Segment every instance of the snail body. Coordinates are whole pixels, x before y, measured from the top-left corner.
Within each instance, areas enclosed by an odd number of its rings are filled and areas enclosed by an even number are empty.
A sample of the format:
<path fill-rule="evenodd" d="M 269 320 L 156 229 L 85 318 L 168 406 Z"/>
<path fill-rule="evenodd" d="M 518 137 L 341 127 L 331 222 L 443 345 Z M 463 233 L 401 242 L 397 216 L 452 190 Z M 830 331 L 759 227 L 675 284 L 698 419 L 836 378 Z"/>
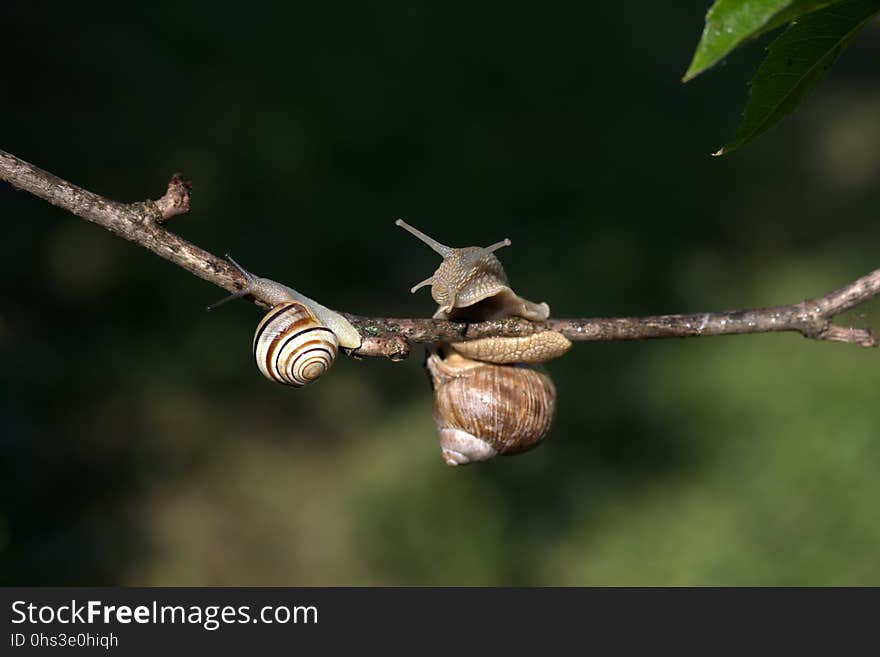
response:
<path fill-rule="evenodd" d="M 494 363 L 543 363 L 565 354 L 571 348 L 571 342 L 563 335 L 555 331 L 542 331 L 531 335 L 515 337 L 490 337 L 462 342 L 452 343 L 452 347 L 461 355 L 480 361 Z"/>
<path fill-rule="evenodd" d="M 270 303 L 272 307 L 257 326 L 253 341 L 253 353 L 260 372 L 270 381 L 299 388 L 318 379 L 332 366 L 340 348 L 355 349 L 360 347 L 362 339 L 356 329 L 342 316 L 283 284 L 253 275 L 227 256 L 230 261 L 245 277 L 246 286 L 208 309 L 211 309 L 230 300 L 253 294 Z"/>
<path fill-rule="evenodd" d="M 549 317 L 549 306 L 545 303 L 536 304 L 515 294 L 510 287 L 503 267 L 494 252 L 512 243 L 507 238 L 488 247 L 473 247 L 453 248 L 442 244 L 401 220 L 397 220 L 396 224 L 408 231 L 443 257 L 443 261 L 432 276 L 419 283 L 411 289 L 413 293 L 422 287 L 430 285 L 432 298 L 440 305 L 433 318 L 457 321 L 482 321 L 514 316 L 519 316 L 532 321 L 543 321 Z"/>
<path fill-rule="evenodd" d="M 343 316 L 289 287 L 266 278 L 257 277 L 251 274 L 232 261 L 235 266 L 244 274 L 248 285 L 227 299 L 236 298 L 250 294 L 254 294 L 276 307 L 284 303 L 297 302 L 307 307 L 318 321 L 336 335 L 339 343 L 343 348 L 354 349 L 359 348 L 363 340 L 358 332 Z"/>
<path fill-rule="evenodd" d="M 556 389 L 549 375 L 529 365 L 545 362 L 566 353 L 572 344 L 562 334 L 552 331 L 542 331 L 525 337 L 496 337 L 460 342 L 435 344 L 429 350 L 427 365 L 434 390 L 434 418 L 438 429 L 442 458 L 450 466 L 488 460 L 497 455 L 517 454 L 532 449 L 541 443 L 550 431 L 556 407 Z M 547 304 L 528 301 L 513 292 L 500 262 L 493 252 L 511 244 L 507 238 L 488 247 L 453 248 L 443 245 L 399 219 L 398 224 L 443 256 L 443 261 L 433 275 L 412 288 L 412 292 L 430 284 L 432 297 L 439 305 L 433 317 L 458 321 L 484 321 L 519 316 L 534 322 L 549 319 L 550 309 Z"/>

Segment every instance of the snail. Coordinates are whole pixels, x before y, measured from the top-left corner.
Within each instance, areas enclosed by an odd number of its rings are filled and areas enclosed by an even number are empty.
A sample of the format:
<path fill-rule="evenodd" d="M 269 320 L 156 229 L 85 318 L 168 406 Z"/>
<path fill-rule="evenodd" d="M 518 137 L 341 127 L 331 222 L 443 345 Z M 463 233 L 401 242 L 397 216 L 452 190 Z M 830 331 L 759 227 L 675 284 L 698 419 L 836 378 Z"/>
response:
<path fill-rule="evenodd" d="M 439 433 L 442 459 L 450 466 L 488 460 L 497 455 L 517 454 L 532 449 L 542 442 L 550 430 L 556 407 L 556 389 L 549 375 L 531 366 L 563 355 L 572 346 L 566 337 L 555 331 L 543 331 L 526 336 L 516 337 L 493 337 L 464 342 L 438 343 L 429 348 L 427 364 L 434 390 L 434 417 Z M 400 219 L 396 223 L 443 256 L 443 261 L 433 275 L 412 288 L 412 293 L 430 284 L 432 298 L 439 304 L 434 318 L 470 322 L 518 316 L 533 321 L 549 319 L 550 309 L 547 304 L 528 301 L 513 292 L 500 262 L 493 252 L 511 244 L 507 238 L 488 247 L 452 248 L 439 243 Z"/>
<path fill-rule="evenodd" d="M 460 321 L 481 321 L 513 316 L 520 316 L 533 321 L 541 321 L 549 318 L 549 307 L 546 303 L 536 304 L 517 296 L 510 287 L 502 266 L 494 252 L 511 244 L 508 238 L 487 247 L 475 247 L 453 248 L 441 244 L 399 218 L 395 223 L 409 232 L 442 256 L 444 260 L 433 275 L 411 288 L 412 293 L 427 285 L 431 285 L 432 298 L 440 305 L 433 318 Z"/>
<path fill-rule="evenodd" d="M 228 301 L 252 294 L 272 304 L 271 308 L 258 325 L 253 338 L 253 350 L 257 365 L 262 374 L 272 382 L 299 387 L 315 381 L 333 364 L 340 346 L 347 349 L 355 349 L 361 346 L 361 337 L 357 330 L 342 316 L 288 287 L 274 281 L 253 275 L 227 255 L 227 259 L 242 273 L 247 283 L 245 287 L 208 308 L 209 311 Z"/>

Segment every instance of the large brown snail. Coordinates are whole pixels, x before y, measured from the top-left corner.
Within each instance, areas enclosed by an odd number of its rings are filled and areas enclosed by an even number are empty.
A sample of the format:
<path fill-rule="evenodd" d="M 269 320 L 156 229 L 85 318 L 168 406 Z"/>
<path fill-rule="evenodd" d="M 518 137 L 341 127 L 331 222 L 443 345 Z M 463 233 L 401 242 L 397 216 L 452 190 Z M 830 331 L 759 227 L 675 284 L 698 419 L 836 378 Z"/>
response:
<path fill-rule="evenodd" d="M 333 364 L 340 346 L 350 349 L 359 348 L 362 340 L 359 333 L 344 317 L 290 288 L 274 281 L 251 274 L 227 255 L 230 261 L 246 279 L 246 287 L 210 307 L 209 310 L 230 300 L 253 294 L 271 303 L 272 307 L 259 324 L 253 338 L 253 351 L 258 368 L 268 380 L 281 384 L 301 387 L 318 379 Z"/>
<path fill-rule="evenodd" d="M 561 334 L 550 330 L 526 336 L 510 338 L 496 337 L 464 342 L 434 344 L 429 350 L 427 363 L 434 389 L 434 417 L 438 428 L 442 457 L 449 466 L 483 461 L 498 455 L 516 454 L 534 448 L 546 437 L 551 427 L 556 407 L 556 390 L 549 375 L 531 366 L 565 354 L 572 344 Z M 528 301 L 513 292 L 495 251 L 511 244 L 506 239 L 489 247 L 454 248 L 443 245 L 399 219 L 397 224 L 424 242 L 444 258 L 434 274 L 414 287 L 411 292 L 430 284 L 432 297 L 439 305 L 433 317 L 458 321 L 479 321 L 517 316 L 536 321 L 546 320 L 551 312 L 547 304 Z"/>

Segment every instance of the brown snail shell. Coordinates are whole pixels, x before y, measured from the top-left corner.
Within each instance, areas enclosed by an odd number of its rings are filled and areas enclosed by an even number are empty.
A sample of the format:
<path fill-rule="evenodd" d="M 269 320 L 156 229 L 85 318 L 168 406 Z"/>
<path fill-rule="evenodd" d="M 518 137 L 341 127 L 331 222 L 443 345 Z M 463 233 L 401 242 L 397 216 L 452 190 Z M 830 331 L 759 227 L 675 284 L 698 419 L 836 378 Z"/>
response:
<path fill-rule="evenodd" d="M 427 363 L 434 387 L 434 416 L 439 432 L 442 457 L 448 465 L 458 465 L 487 460 L 495 456 L 520 453 L 534 448 L 546 437 L 552 425 L 556 403 L 556 389 L 548 375 L 526 366 L 515 364 L 502 365 L 471 360 L 451 350 L 445 356 L 441 347 L 432 351 Z"/>

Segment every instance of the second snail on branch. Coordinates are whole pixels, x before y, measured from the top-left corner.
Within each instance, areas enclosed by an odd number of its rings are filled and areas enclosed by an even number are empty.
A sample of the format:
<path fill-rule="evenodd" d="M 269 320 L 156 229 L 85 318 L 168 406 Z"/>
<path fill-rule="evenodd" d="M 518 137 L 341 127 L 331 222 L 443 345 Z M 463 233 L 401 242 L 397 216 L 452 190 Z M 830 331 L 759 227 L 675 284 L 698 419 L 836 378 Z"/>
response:
<path fill-rule="evenodd" d="M 555 414 L 556 390 L 549 376 L 533 366 L 563 355 L 572 346 L 566 337 L 554 331 L 545 331 L 523 337 L 490 337 L 465 342 L 436 343 L 429 348 L 427 364 L 434 389 L 434 416 L 440 438 L 441 454 L 448 466 L 487 460 L 497 455 L 516 454 L 534 448 L 548 435 Z M 513 292 L 500 262 L 493 252 L 511 244 L 507 239 L 487 247 L 451 248 L 440 243 L 399 219 L 397 224 L 431 247 L 444 259 L 432 276 L 415 286 L 413 292 L 426 285 L 431 285 L 431 296 L 439 304 L 433 318 L 475 322 L 518 316 L 535 322 L 549 319 L 550 310 L 547 304 L 528 301 Z"/>
<path fill-rule="evenodd" d="M 572 345 L 562 334 L 549 330 L 522 337 L 490 337 L 470 341 L 435 343 L 429 347 L 427 365 L 434 391 L 434 417 L 438 429 L 442 458 L 449 466 L 484 461 L 495 456 L 521 453 L 538 445 L 548 435 L 556 409 L 556 389 L 548 375 L 534 366 L 564 354 Z M 340 347 L 357 350 L 363 339 L 346 318 L 282 284 L 252 275 L 229 258 L 245 278 L 247 286 L 223 301 L 252 294 L 273 305 L 254 332 L 253 351 L 258 368 L 269 381 L 299 387 L 317 380 L 332 364 Z M 433 275 L 412 288 L 412 292 L 430 284 L 432 298 L 439 304 L 433 318 L 467 322 L 475 322 L 519 316 L 535 322 L 549 319 L 549 305 L 528 301 L 513 292 L 495 251 L 511 244 L 507 239 L 487 247 L 447 247 L 402 221 L 395 222 L 423 242 L 444 258 Z"/>

